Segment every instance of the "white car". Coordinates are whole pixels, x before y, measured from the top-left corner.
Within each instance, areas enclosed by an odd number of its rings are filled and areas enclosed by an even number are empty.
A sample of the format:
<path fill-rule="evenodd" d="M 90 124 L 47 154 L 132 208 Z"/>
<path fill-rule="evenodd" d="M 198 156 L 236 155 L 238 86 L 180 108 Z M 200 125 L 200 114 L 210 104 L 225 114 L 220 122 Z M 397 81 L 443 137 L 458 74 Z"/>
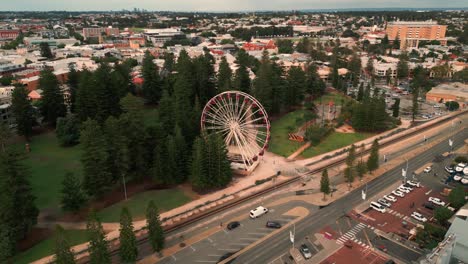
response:
<path fill-rule="evenodd" d="M 414 189 L 412 187 L 408 186 L 406 186 L 402 184 L 403 185 L 398 186 L 401 188 L 408 189 L 406 190 L 411 191 Z"/>
<path fill-rule="evenodd" d="M 446 166 L 445 165 L 445 170 L 446 172 L 451 174 L 455 172 L 455 171 L 452 167 Z"/>
<path fill-rule="evenodd" d="M 457 174 L 452 178 L 456 181 L 458 181 L 462 180 L 463 176 L 462 178 L 462 175 Z"/>
<path fill-rule="evenodd" d="M 459 163 L 455 168 L 456 173 L 457 172 L 461 172 L 459 173 L 463 172 L 463 171 L 466 166 L 467 165 L 463 163 Z"/>
<path fill-rule="evenodd" d="M 381 198 L 380 200 L 379 198 L 377 202 L 387 207 L 390 207 L 391 205 L 391 203 L 390 202 L 386 200 Z"/>
<path fill-rule="evenodd" d="M 419 189 L 420 185 L 420 182 L 412 181 L 414 180 L 410 180 L 406 182 L 408 183 L 407 184 L 414 187 L 418 187 Z"/>
<path fill-rule="evenodd" d="M 390 195 L 385 195 L 383 198 L 388 201 L 392 202 L 396 202 L 397 200 L 394 196 Z"/>
<path fill-rule="evenodd" d="M 468 183 L 468 176 L 466 176 L 462 178 L 461 181 L 462 184 L 467 185 Z"/>
<path fill-rule="evenodd" d="M 438 198 L 434 197 L 429 197 L 428 201 L 429 201 L 437 205 L 441 206 L 445 206 L 445 202 L 443 201 Z"/>
<path fill-rule="evenodd" d="M 401 186 L 397 188 L 397 190 L 403 193 L 410 193 L 410 189 L 409 191 L 408 189 Z"/>
<path fill-rule="evenodd" d="M 426 173 L 428 173 L 432 171 L 432 168 L 433 167 L 429 166 L 425 168 L 424 171 Z"/>
<path fill-rule="evenodd" d="M 412 217 L 417 220 L 424 223 L 427 222 L 427 218 L 425 217 L 421 214 L 417 212 L 413 212 L 411 215 L 411 217 Z"/>
<path fill-rule="evenodd" d="M 392 194 L 393 194 L 399 197 L 404 197 L 404 193 L 398 190 L 394 190 L 393 192 L 392 190 Z"/>

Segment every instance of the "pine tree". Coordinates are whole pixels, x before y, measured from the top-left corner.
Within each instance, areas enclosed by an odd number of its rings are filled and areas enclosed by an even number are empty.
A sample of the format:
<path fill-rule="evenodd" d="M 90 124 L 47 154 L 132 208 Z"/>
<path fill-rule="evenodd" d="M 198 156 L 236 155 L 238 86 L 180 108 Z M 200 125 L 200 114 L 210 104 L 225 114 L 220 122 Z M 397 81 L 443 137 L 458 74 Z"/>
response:
<path fill-rule="evenodd" d="M 320 78 L 317 71 L 317 66 L 313 63 L 309 63 L 307 69 L 306 67 L 307 85 L 306 92 L 314 96 L 314 98 L 317 98 L 324 94 L 325 90 L 325 85 L 321 79 Z"/>
<path fill-rule="evenodd" d="M 329 194 L 331 192 L 330 188 L 330 184 L 329 180 L 328 173 L 327 169 L 324 169 L 322 173 L 322 174 L 320 182 L 320 190 L 323 194 L 323 200 L 325 200 L 325 196 Z"/>
<path fill-rule="evenodd" d="M 48 59 L 50 59 L 54 58 L 54 56 L 52 52 L 48 43 L 46 42 L 41 42 L 40 45 L 40 52 L 42 57 L 44 57 Z"/>
<path fill-rule="evenodd" d="M 374 68 L 373 59 L 374 58 L 370 57 L 367 62 L 366 66 L 366 70 L 371 77 L 374 75 Z"/>
<path fill-rule="evenodd" d="M 263 54 L 260 67 L 257 73 L 256 77 L 254 81 L 254 89 L 253 93 L 256 99 L 260 101 L 260 102 L 264 107 L 267 112 L 271 112 L 272 108 L 272 89 L 273 91 L 271 80 L 272 69 L 271 68 L 271 63 L 268 56 L 268 52 L 264 51 Z"/>
<path fill-rule="evenodd" d="M 28 140 L 32 134 L 32 130 L 34 122 L 33 109 L 30 101 L 28 97 L 28 92 L 24 86 L 18 86 L 13 90 L 12 97 L 12 106 L 11 108 L 14 119 L 17 125 L 16 129 L 19 135 L 23 136 Z"/>
<path fill-rule="evenodd" d="M 160 219 L 158 209 L 153 201 L 151 200 L 148 205 L 146 212 L 146 217 L 148 233 L 150 244 L 152 247 L 153 251 L 160 253 L 164 247 L 165 241 L 164 233 Z"/>
<path fill-rule="evenodd" d="M 179 126 L 177 126 L 176 125 L 174 134 L 175 158 L 176 156 L 175 165 L 176 163 L 175 171 L 175 175 L 179 183 L 183 182 L 186 180 L 187 170 L 187 151 L 186 142 L 181 130 Z"/>
<path fill-rule="evenodd" d="M 56 135 L 61 146 L 71 146 L 75 145 L 79 143 L 80 133 L 80 127 L 79 129 L 80 124 L 78 118 L 73 114 L 69 114 L 65 117 L 59 117 L 57 120 L 56 131 Z"/>
<path fill-rule="evenodd" d="M 218 92 L 221 92 L 226 91 L 231 89 L 232 85 L 232 71 L 227 62 L 226 57 L 223 56 L 219 65 L 219 68 L 217 78 L 217 84 Z"/>
<path fill-rule="evenodd" d="M 119 252 L 121 263 L 133 263 L 137 260 L 138 254 L 138 250 L 136 238 L 134 231 L 131 214 L 125 206 L 121 211 L 120 218 L 120 234 L 119 238 L 120 246 Z"/>
<path fill-rule="evenodd" d="M 375 170 L 379 167 L 379 144 L 377 140 L 378 139 L 375 139 L 371 147 L 370 155 L 367 162 L 367 168 L 369 172 L 371 172 Z"/>
<path fill-rule="evenodd" d="M 365 174 L 367 170 L 367 165 L 361 160 L 359 161 L 358 162 L 356 166 L 356 172 L 359 178 L 362 180 L 362 179 Z"/>
<path fill-rule="evenodd" d="M 39 211 L 35 205 L 35 198 L 32 193 L 32 189 L 28 180 L 30 176 L 28 169 L 24 165 L 22 160 L 23 158 L 16 150 L 7 148 L 4 152 L 0 152 L 0 232 L 2 240 L 0 243 L 0 260 L 4 260 L 15 253 L 17 241 L 22 240 L 36 223 Z"/>
<path fill-rule="evenodd" d="M 42 96 L 41 112 L 44 118 L 44 121 L 51 124 L 55 126 L 58 117 L 64 117 L 66 114 L 66 106 L 65 106 L 63 93 L 59 86 L 57 78 L 54 74 L 50 69 L 47 68 L 41 71 L 39 79 L 39 84 L 38 88 L 43 91 Z"/>
<path fill-rule="evenodd" d="M 143 59 L 142 68 L 142 73 L 144 81 L 142 87 L 144 96 L 150 103 L 155 104 L 158 102 L 161 96 L 162 87 L 158 70 L 158 67 L 153 63 L 154 57 L 147 50 Z"/>
<path fill-rule="evenodd" d="M 178 154 L 174 136 L 170 135 L 167 138 L 166 142 L 167 160 L 166 159 L 167 165 L 167 178 L 169 181 L 169 183 L 180 183 L 182 182 L 181 178 L 185 176 L 183 175 L 179 175 L 177 174 L 178 170 L 177 165 Z"/>
<path fill-rule="evenodd" d="M 169 73 L 171 73 L 173 71 L 175 62 L 174 61 L 174 54 L 169 52 L 165 52 L 164 55 L 164 63 L 163 68 Z"/>
<path fill-rule="evenodd" d="M 152 177 L 154 182 L 160 184 L 170 184 L 172 179 L 170 177 L 172 176 L 167 174 L 168 170 L 167 153 L 165 150 L 165 145 L 164 147 L 163 142 L 159 142 L 155 147 L 153 153 L 153 159 L 151 171 L 152 173 Z"/>
<path fill-rule="evenodd" d="M 401 55 L 397 64 L 397 78 L 407 78 L 409 74 L 409 68 L 407 60 L 408 58 L 406 53 L 401 54 Z"/>
<path fill-rule="evenodd" d="M 399 98 L 396 98 L 394 104 L 392 106 L 392 116 L 396 118 L 397 117 L 399 116 L 400 100 Z"/>
<path fill-rule="evenodd" d="M 190 166 L 190 181 L 194 189 L 199 191 L 204 189 L 210 184 L 206 182 L 206 175 L 205 158 L 205 154 L 204 141 L 199 137 L 197 137 L 194 142 L 193 147 L 192 156 Z"/>
<path fill-rule="evenodd" d="M 416 117 L 419 112 L 419 104 L 418 100 L 419 94 L 419 87 L 414 87 L 412 91 L 412 121 L 414 122 Z"/>
<path fill-rule="evenodd" d="M 194 91 L 193 98 L 190 98 L 192 103 L 195 97 L 199 98 L 203 103 L 207 102 L 208 100 L 216 94 L 216 85 L 214 81 L 216 77 L 213 64 L 214 59 L 210 53 L 205 51 L 205 54 L 197 57 L 193 60 L 193 64 L 195 72 L 195 76 Z"/>
<path fill-rule="evenodd" d="M 83 151 L 81 159 L 83 166 L 83 175 L 84 173 L 83 187 L 89 196 L 98 196 L 103 195 L 106 191 L 112 187 L 112 175 L 108 166 L 108 145 L 105 137 L 100 125 L 95 120 L 89 120 L 83 123 L 80 139 L 82 145 Z"/>
<path fill-rule="evenodd" d="M 174 108 L 173 97 L 171 97 L 168 91 L 164 89 L 162 96 L 162 97 L 159 103 L 158 113 L 159 121 L 160 121 L 165 132 L 168 133 L 175 127 L 175 117 Z"/>
<path fill-rule="evenodd" d="M 7 124 L 3 123 L 5 122 L 0 122 L 0 154 L 6 151 L 7 142 L 8 142 L 12 135 L 11 131 Z"/>
<path fill-rule="evenodd" d="M 110 116 L 117 116 L 121 113 L 120 104 L 120 98 L 118 89 L 115 88 L 111 77 L 111 69 L 109 65 L 105 63 L 101 63 L 98 68 L 93 75 L 95 81 L 94 85 L 95 87 L 94 93 L 96 97 L 97 106 L 96 116 L 96 120 L 101 124 Z"/>
<path fill-rule="evenodd" d="M 70 63 L 68 67 L 69 68 L 69 72 L 67 76 L 67 83 L 69 87 L 70 95 L 70 111 L 75 114 L 76 106 L 76 100 L 78 88 L 79 87 L 80 73 L 76 70 L 74 65 Z"/>
<path fill-rule="evenodd" d="M 356 149 L 355 145 L 353 144 L 350 149 L 349 149 L 347 158 L 346 159 L 346 163 L 347 167 L 345 170 L 345 177 L 347 181 L 350 185 L 354 181 L 355 169 Z"/>
<path fill-rule="evenodd" d="M 240 65 L 235 72 L 233 84 L 233 88 L 236 90 L 248 93 L 250 93 L 251 87 L 251 81 L 249 73 L 247 66 L 243 65 Z"/>
<path fill-rule="evenodd" d="M 62 209 L 66 211 L 76 212 L 83 206 L 87 199 L 82 189 L 81 183 L 79 179 L 72 172 L 67 172 L 64 179 L 62 182 L 62 195 L 61 199 Z"/>
<path fill-rule="evenodd" d="M 294 66 L 289 69 L 286 81 L 287 84 L 286 89 L 286 96 L 285 100 L 286 104 L 290 107 L 295 106 L 299 104 L 303 101 L 307 83 L 306 82 L 306 76 L 303 70 L 299 67 Z"/>
<path fill-rule="evenodd" d="M 128 140 L 122 133 L 120 126 L 119 120 L 112 116 L 110 116 L 104 123 L 103 131 L 107 140 L 108 167 L 112 176 L 113 181 L 123 181 L 128 171 L 130 166 L 129 162 L 130 158 L 130 154 L 128 148 Z"/>
<path fill-rule="evenodd" d="M 209 136 L 213 137 L 211 144 L 215 145 L 214 146 L 215 154 L 215 170 L 214 174 L 216 178 L 216 187 L 224 187 L 231 182 L 232 178 L 232 172 L 229 160 L 227 155 L 228 153 L 226 146 L 223 139 L 220 134 L 213 134 Z"/>
<path fill-rule="evenodd" d="M 89 262 L 92 264 L 111 264 L 111 258 L 108 247 L 108 243 L 105 237 L 105 233 L 103 228 L 95 212 L 91 212 L 90 216 L 89 216 L 87 224 L 87 228 L 89 240 L 88 253 L 89 251 Z"/>
<path fill-rule="evenodd" d="M 359 86 L 357 97 L 357 99 L 356 97 L 357 101 L 361 102 L 363 100 L 364 94 L 364 84 L 362 81 Z"/>
<path fill-rule="evenodd" d="M 97 109 L 97 104 L 98 104 L 95 92 L 95 81 L 91 72 L 87 70 L 83 70 L 80 74 L 78 89 L 77 91 L 75 105 L 75 112 L 77 113 L 79 120 L 83 122 L 87 120 L 88 118 L 92 119 L 96 119 Z"/>
<path fill-rule="evenodd" d="M 71 246 L 69 241 L 65 233 L 65 230 L 59 225 L 57 225 L 55 229 L 55 252 L 54 263 L 61 264 L 72 264 L 76 263 L 74 253 L 71 249 Z"/>

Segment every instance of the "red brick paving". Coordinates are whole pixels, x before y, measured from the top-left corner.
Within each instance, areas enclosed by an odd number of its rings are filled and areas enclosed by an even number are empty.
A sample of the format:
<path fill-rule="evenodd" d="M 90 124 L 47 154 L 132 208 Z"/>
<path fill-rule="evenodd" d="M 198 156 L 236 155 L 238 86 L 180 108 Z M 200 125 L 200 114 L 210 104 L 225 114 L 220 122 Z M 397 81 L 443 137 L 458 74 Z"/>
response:
<path fill-rule="evenodd" d="M 386 258 L 380 255 L 376 252 L 361 246 L 358 243 L 350 242 L 351 247 L 344 246 L 332 255 L 328 257 L 328 258 L 321 262 L 321 264 L 333 264 L 331 263 L 340 264 L 340 263 L 347 264 L 384 264 L 387 260 Z"/>

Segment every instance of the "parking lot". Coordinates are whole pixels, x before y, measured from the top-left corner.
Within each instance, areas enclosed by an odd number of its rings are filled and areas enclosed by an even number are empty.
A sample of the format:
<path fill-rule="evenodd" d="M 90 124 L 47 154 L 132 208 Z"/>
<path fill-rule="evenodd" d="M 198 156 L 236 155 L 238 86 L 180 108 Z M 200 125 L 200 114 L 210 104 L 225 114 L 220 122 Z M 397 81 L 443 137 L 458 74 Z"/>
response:
<path fill-rule="evenodd" d="M 278 222 L 284 226 L 285 225 L 296 218 L 296 216 L 285 215 L 281 210 L 270 209 L 268 213 L 256 219 L 250 219 L 247 215 L 241 219 L 237 219 L 241 225 L 236 228 L 231 230 L 223 228 L 218 232 L 207 238 L 193 244 L 185 247 L 176 253 L 159 261 L 159 263 L 216 263 L 223 259 L 228 257 L 247 246 L 272 232 L 277 229 L 267 228 L 265 225 L 267 221 L 274 221 Z M 229 223 L 223 223 L 224 227 Z"/>
<path fill-rule="evenodd" d="M 350 242 L 350 243 L 343 247 L 323 261 L 322 260 L 321 264 L 330 264 L 334 263 L 338 264 L 341 263 L 345 264 L 346 263 L 350 263 L 375 264 L 386 263 L 387 259 L 376 252 L 370 248 L 359 244 L 354 242 Z"/>

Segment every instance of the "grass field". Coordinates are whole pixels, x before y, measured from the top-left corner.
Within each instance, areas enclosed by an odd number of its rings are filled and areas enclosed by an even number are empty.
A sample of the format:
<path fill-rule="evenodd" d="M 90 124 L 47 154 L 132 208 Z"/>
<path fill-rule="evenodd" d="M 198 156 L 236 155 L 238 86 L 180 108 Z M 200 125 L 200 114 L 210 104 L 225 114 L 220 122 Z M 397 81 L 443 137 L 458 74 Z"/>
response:
<path fill-rule="evenodd" d="M 318 155 L 331 151 L 341 148 L 354 143 L 365 139 L 374 135 L 375 134 L 369 133 L 342 133 L 334 132 L 324 139 L 321 143 L 316 146 L 312 146 L 305 150 L 300 156 L 304 158 L 309 158 Z"/>
<path fill-rule="evenodd" d="M 297 131 L 297 128 L 303 124 L 303 122 L 297 125 L 296 120 L 301 120 L 306 110 L 297 110 L 287 114 L 281 118 L 271 123 L 271 140 L 269 144 L 269 151 L 282 156 L 286 157 L 290 155 L 300 147 L 302 143 L 292 141 L 288 139 L 288 133 Z"/>
<path fill-rule="evenodd" d="M 31 152 L 26 155 L 25 164 L 29 167 L 31 174 L 31 183 L 34 195 L 37 197 L 36 204 L 39 209 L 52 208 L 50 207 L 59 208 L 60 200 L 61 183 L 66 172 L 70 171 L 75 173 L 75 175 L 81 175 L 81 164 L 80 160 L 81 150 L 79 146 L 65 148 L 60 146 L 54 132 L 50 132 L 33 137 L 30 144 Z M 24 144 L 18 142 L 17 147 L 24 150 Z"/>
<path fill-rule="evenodd" d="M 52 254 L 53 254 L 55 244 L 53 236 L 48 239 L 41 242 L 28 250 L 21 253 L 15 256 L 13 260 L 15 264 L 22 264 L 31 263 L 31 262 Z M 87 232 L 84 230 L 66 230 L 65 232 L 67 236 L 68 240 L 71 245 L 77 245 L 83 243 L 87 241 Z"/>
<path fill-rule="evenodd" d="M 351 99 L 339 93 L 328 93 L 319 98 L 315 99 L 314 102 L 316 105 L 320 104 L 320 102 L 327 104 L 332 100 L 335 105 L 339 105 L 341 100 L 344 100 L 344 102 L 351 100 Z"/>
<path fill-rule="evenodd" d="M 182 205 L 192 200 L 180 189 L 176 188 L 175 189 L 161 190 L 153 190 L 137 194 L 131 197 L 126 201 L 120 202 L 104 209 L 98 212 L 101 222 L 118 222 L 120 218 L 121 209 L 126 206 L 130 211 L 134 220 L 140 220 L 145 218 L 145 213 L 147 205 L 150 200 L 154 200 L 160 211 L 160 213 Z"/>

